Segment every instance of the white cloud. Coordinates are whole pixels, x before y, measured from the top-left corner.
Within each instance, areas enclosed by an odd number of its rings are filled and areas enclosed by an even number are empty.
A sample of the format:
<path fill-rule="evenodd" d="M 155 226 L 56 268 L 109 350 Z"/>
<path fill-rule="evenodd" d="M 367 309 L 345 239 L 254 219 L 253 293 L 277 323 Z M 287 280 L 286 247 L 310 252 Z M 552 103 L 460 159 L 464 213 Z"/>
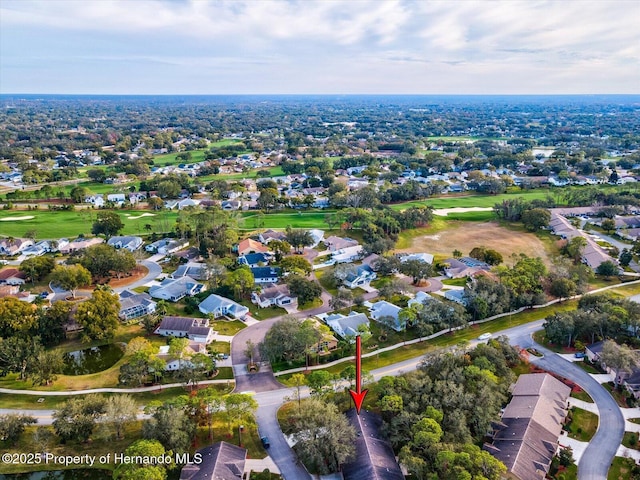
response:
<path fill-rule="evenodd" d="M 638 92 L 640 71 L 640 2 L 624 1 L 539 1 L 463 1 L 419 2 L 400 0 L 327 1 L 323 0 L 260 1 L 148 0 L 24 1 L 2 0 L 0 7 L 0 89 L 12 92 L 26 84 L 21 76 L 47 68 L 48 73 L 55 72 L 55 59 L 87 77 L 85 66 L 104 60 L 114 71 L 101 72 L 101 87 L 108 83 L 109 75 L 128 73 L 132 62 L 139 66 L 136 73 L 151 90 L 158 84 L 172 93 L 169 85 L 144 70 L 162 64 L 167 70 L 167 80 L 183 76 L 186 69 L 193 78 L 172 89 L 189 88 L 192 93 L 216 93 L 216 88 L 242 88 L 256 92 L 270 87 L 270 92 L 330 92 L 329 87 L 341 92 L 460 93 L 518 89 L 525 93 L 565 92 L 574 87 L 584 92 Z M 55 74 L 36 78 L 42 83 L 41 92 L 59 88 Z M 204 75 L 224 77 L 227 83 L 221 86 Z"/>

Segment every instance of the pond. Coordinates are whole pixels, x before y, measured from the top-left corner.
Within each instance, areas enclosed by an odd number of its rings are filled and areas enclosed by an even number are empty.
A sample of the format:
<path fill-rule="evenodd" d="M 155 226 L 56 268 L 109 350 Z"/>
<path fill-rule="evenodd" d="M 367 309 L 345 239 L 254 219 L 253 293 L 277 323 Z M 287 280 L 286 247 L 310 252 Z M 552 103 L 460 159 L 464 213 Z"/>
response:
<path fill-rule="evenodd" d="M 115 344 L 110 344 L 71 352 L 64 354 L 64 366 L 63 373 L 66 375 L 83 375 L 96 373 L 107 369 L 114 365 L 124 354 L 122 348 Z"/>
<path fill-rule="evenodd" d="M 63 470 L 36 472 L 17 474 L 0 474 L 0 479 L 13 480 L 108 480 L 112 478 L 112 472 L 108 470 L 90 469 L 71 469 L 67 470 Z"/>

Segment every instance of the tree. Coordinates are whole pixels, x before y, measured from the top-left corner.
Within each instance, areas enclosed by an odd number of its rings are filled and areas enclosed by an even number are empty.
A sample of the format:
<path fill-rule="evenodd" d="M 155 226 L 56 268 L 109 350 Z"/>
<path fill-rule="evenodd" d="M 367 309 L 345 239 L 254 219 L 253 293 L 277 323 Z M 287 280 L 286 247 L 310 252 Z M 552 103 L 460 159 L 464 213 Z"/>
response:
<path fill-rule="evenodd" d="M 96 168 L 92 168 L 87 170 L 87 176 L 94 182 L 99 183 L 103 183 L 106 179 L 107 178 L 104 169 Z"/>
<path fill-rule="evenodd" d="M 147 199 L 147 204 L 149 208 L 155 211 L 161 210 L 164 206 L 164 201 L 160 198 L 156 196 Z"/>
<path fill-rule="evenodd" d="M 105 399 L 99 395 L 95 394 L 91 394 L 84 396 L 71 398 L 62 404 L 53 414 L 53 428 L 64 444 L 68 441 L 74 440 L 82 442 L 86 442 L 93 432 L 98 418 L 104 414 L 105 410 Z"/>
<path fill-rule="evenodd" d="M 121 440 L 124 427 L 129 423 L 134 421 L 137 419 L 138 407 L 135 401 L 130 395 L 124 394 L 120 394 L 109 397 L 106 401 L 105 406 L 105 415 L 104 422 L 112 426 L 115 434 L 116 440 Z"/>
<path fill-rule="evenodd" d="M 550 287 L 550 293 L 561 300 L 572 296 L 576 294 L 577 288 L 576 284 L 572 280 L 565 278 L 558 278 L 553 280 Z"/>
<path fill-rule="evenodd" d="M 307 347 L 317 343 L 321 338 L 320 332 L 316 330 L 314 322 L 310 321 L 300 321 L 294 317 L 286 316 L 283 319 L 273 324 L 267 333 L 259 348 L 263 358 L 268 358 L 271 362 L 282 361 L 293 361 L 304 358 Z"/>
<path fill-rule="evenodd" d="M 275 261 L 278 262 L 282 261 L 283 256 L 289 253 L 291 249 L 291 245 L 287 241 L 281 240 L 273 240 L 269 242 L 269 248 L 274 252 L 275 256 Z"/>
<path fill-rule="evenodd" d="M 166 480 L 167 474 L 165 467 L 161 464 L 153 462 L 152 459 L 159 458 L 165 455 L 166 451 L 162 444 L 156 440 L 146 440 L 142 439 L 134 442 L 125 450 L 124 455 L 127 457 L 144 459 L 142 462 L 127 463 L 123 462 L 118 464 L 115 469 L 113 476 L 114 480 Z"/>
<path fill-rule="evenodd" d="M 5 338 L 13 336 L 24 336 L 35 327 L 38 319 L 38 313 L 33 305 L 13 297 L 0 298 L 0 337 Z"/>
<path fill-rule="evenodd" d="M 136 267 L 136 261 L 133 253 L 125 249 L 117 249 L 107 244 L 92 245 L 84 250 L 77 260 L 84 267 L 95 277 L 110 277 L 113 271 L 119 279 L 122 274 L 131 272 Z"/>
<path fill-rule="evenodd" d="M 24 259 L 19 267 L 20 271 L 24 272 L 33 283 L 42 280 L 47 275 L 52 272 L 56 265 L 53 257 L 39 256 Z"/>
<path fill-rule="evenodd" d="M 172 338 L 169 344 L 169 355 L 173 360 L 178 360 L 179 370 L 181 370 L 183 366 L 183 362 L 189 359 L 190 355 L 188 352 L 189 342 L 188 338 Z"/>
<path fill-rule="evenodd" d="M 278 199 L 279 195 L 277 189 L 268 188 L 261 190 L 260 195 L 256 202 L 259 209 L 267 212 L 275 208 L 278 203 Z"/>
<path fill-rule="evenodd" d="M 289 288 L 289 290 L 292 296 L 297 297 L 299 305 L 304 305 L 309 303 L 316 299 L 321 297 L 322 293 L 322 287 L 316 282 L 297 275 L 293 274 L 286 277 L 286 282 Z"/>
<path fill-rule="evenodd" d="M 309 275 L 312 271 L 312 266 L 304 257 L 298 256 L 289 256 L 282 259 L 279 264 L 282 269 L 285 273 L 292 273 L 300 275 L 305 276 Z M 270 246 L 275 242 L 276 241 L 271 241 Z"/>
<path fill-rule="evenodd" d="M 252 290 L 253 290 L 255 282 L 254 277 L 249 267 L 243 266 L 228 274 L 227 276 L 226 283 L 233 291 L 236 298 L 241 299 L 249 295 Z"/>
<path fill-rule="evenodd" d="M 310 389 L 312 395 L 323 395 L 329 391 L 332 379 L 332 375 L 328 372 L 323 370 L 315 370 L 309 374 L 306 378 L 306 384 Z"/>
<path fill-rule="evenodd" d="M 229 434 L 232 434 L 234 427 L 238 427 L 243 424 L 252 424 L 255 422 L 254 413 L 258 407 L 258 405 L 251 395 L 238 393 L 233 393 L 226 396 L 224 403 L 226 416 L 229 430 Z"/>
<path fill-rule="evenodd" d="M 353 298 L 351 291 L 347 289 L 343 288 L 339 288 L 336 294 L 331 297 L 329 304 L 333 310 L 339 310 L 346 307 L 352 302 Z"/>
<path fill-rule="evenodd" d="M 9 373 L 18 373 L 19 380 L 26 380 L 33 371 L 39 354 L 43 350 L 38 337 L 29 337 L 25 338 L 17 337 L 0 338 L 0 376 L 5 376 Z"/>
<path fill-rule="evenodd" d="M 463 256 L 461 251 L 455 248 L 452 254 L 453 258 L 455 258 L 457 259 L 462 257 Z"/>
<path fill-rule="evenodd" d="M 585 238 L 581 236 L 575 236 L 566 243 L 562 249 L 563 253 L 572 259 L 576 262 L 580 261 L 581 256 L 583 251 L 587 244 L 587 242 Z"/>
<path fill-rule="evenodd" d="M 306 383 L 306 378 L 304 374 L 300 373 L 296 373 L 291 376 L 290 380 L 290 384 L 294 386 L 296 390 L 295 397 L 298 404 L 298 410 L 301 406 L 301 389 Z"/>
<path fill-rule="evenodd" d="M 115 235 L 124 228 L 124 224 L 121 219 L 120 215 L 115 212 L 109 211 L 100 211 L 97 215 L 97 220 L 94 222 L 91 233 L 95 235 L 104 234 L 107 238 Z"/>
<path fill-rule="evenodd" d="M 342 464 L 355 454 L 355 431 L 344 415 L 339 412 L 335 404 L 325 402 L 319 399 L 312 398 L 306 401 L 301 409 L 292 415 L 289 425 L 285 433 L 292 434 L 296 444 L 294 448 L 298 456 L 308 469 L 322 474 L 326 474 L 338 471 Z"/>
<path fill-rule="evenodd" d="M 226 266 L 222 263 L 220 259 L 214 256 L 210 255 L 207 259 L 205 264 L 205 268 L 209 289 L 214 290 L 221 286 L 224 283 L 228 273 Z"/>
<path fill-rule="evenodd" d="M 551 215 L 548 209 L 540 208 L 532 208 L 534 209 L 527 210 L 522 213 L 521 220 L 526 229 L 533 231 L 539 230 L 543 228 L 548 226 L 551 219 Z"/>
<path fill-rule="evenodd" d="M 84 340 L 88 341 L 93 340 L 112 339 L 119 324 L 119 318 L 120 304 L 118 295 L 110 291 L 98 289 L 96 289 L 90 299 L 83 302 L 78 306 L 75 315 L 76 322 L 83 327 L 82 336 Z"/>
<path fill-rule="evenodd" d="M 313 245 L 314 241 L 309 231 L 296 229 L 292 229 L 291 227 L 287 227 L 286 232 L 285 238 L 288 243 L 297 251 L 295 252 L 301 253 L 304 247 Z"/>
<path fill-rule="evenodd" d="M 612 218 L 607 218 L 603 220 L 602 219 L 601 226 L 606 232 L 611 233 L 615 231 L 616 229 L 616 225 L 615 220 L 611 219 Z"/>
<path fill-rule="evenodd" d="M 71 189 L 70 193 L 70 197 L 74 203 L 83 203 L 85 199 L 88 195 L 90 191 L 86 188 L 81 186 L 76 186 Z"/>
<path fill-rule="evenodd" d="M 218 412 L 221 411 L 223 402 L 219 392 L 213 387 L 208 387 L 198 391 L 197 396 L 198 398 L 205 406 L 207 414 L 207 421 L 209 429 L 209 439 L 213 440 L 213 415 Z"/>
<path fill-rule="evenodd" d="M 433 275 L 433 267 L 429 264 L 420 260 L 411 259 L 401 263 L 400 268 L 400 272 L 404 274 L 413 278 L 413 284 L 418 284 L 422 280 L 428 278 Z"/>
<path fill-rule="evenodd" d="M 86 268 L 81 265 L 71 265 L 69 266 L 57 265 L 51 274 L 51 279 L 52 283 L 59 286 L 65 290 L 70 291 L 74 300 L 76 297 L 76 293 L 78 288 L 89 286 L 91 282 L 91 273 Z"/>
<path fill-rule="evenodd" d="M 49 385 L 57 379 L 57 374 L 62 373 L 64 366 L 64 358 L 62 352 L 59 350 L 43 350 L 38 353 L 32 368 L 33 372 L 32 379 L 34 385 Z"/>
<path fill-rule="evenodd" d="M 618 267 L 613 261 L 608 260 L 601 263 L 596 269 L 596 273 L 603 276 L 607 278 L 614 276 L 618 274 Z"/>
<path fill-rule="evenodd" d="M 151 418 L 144 422 L 142 432 L 144 437 L 148 439 L 154 439 L 160 442 L 166 450 L 170 450 L 176 453 L 187 452 L 196 433 L 196 426 L 194 422 L 180 406 L 166 402 L 154 410 Z"/>
<path fill-rule="evenodd" d="M 619 259 L 620 265 L 624 267 L 627 267 L 633 259 L 633 254 L 628 249 L 624 248 L 621 253 Z"/>
<path fill-rule="evenodd" d="M 605 340 L 602 351 L 599 356 L 602 363 L 614 370 L 615 374 L 614 383 L 617 387 L 620 381 L 620 372 L 629 372 L 640 364 L 640 360 L 638 357 L 637 353 L 625 345 L 619 345 L 612 340 Z"/>
<path fill-rule="evenodd" d="M 12 446 L 14 446 L 27 425 L 37 424 L 37 420 L 33 417 L 20 414 L 8 414 L 6 415 L 0 415 L 0 440 L 3 440 Z"/>

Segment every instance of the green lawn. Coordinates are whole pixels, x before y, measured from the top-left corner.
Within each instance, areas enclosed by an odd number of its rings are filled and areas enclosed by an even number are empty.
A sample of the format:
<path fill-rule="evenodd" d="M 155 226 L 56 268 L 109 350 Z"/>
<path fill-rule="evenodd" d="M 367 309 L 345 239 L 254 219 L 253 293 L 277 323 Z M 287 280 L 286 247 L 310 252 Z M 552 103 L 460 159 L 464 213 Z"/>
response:
<path fill-rule="evenodd" d="M 598 424 L 598 416 L 590 412 L 573 406 L 570 410 L 571 421 L 567 427 L 569 433 L 569 437 L 585 442 L 589 442 L 597 430 Z"/>
<path fill-rule="evenodd" d="M 242 329 L 246 328 L 246 324 L 238 320 L 230 321 L 226 321 L 222 320 L 220 321 L 215 321 L 210 323 L 210 327 L 217 331 L 221 335 L 234 335 Z"/>
<path fill-rule="evenodd" d="M 403 210 L 412 206 L 423 206 L 428 205 L 435 209 L 451 208 L 458 207 L 492 207 L 496 204 L 508 199 L 512 199 L 520 197 L 526 200 L 541 199 L 545 199 L 550 192 L 548 189 L 537 189 L 526 191 L 519 191 L 515 193 L 508 193 L 496 195 L 474 194 L 466 194 L 458 196 L 443 196 L 439 198 L 431 198 L 398 204 L 391 205 L 391 208 L 398 210 Z"/>
<path fill-rule="evenodd" d="M 0 222 L 0 230 L 4 236 L 23 237 L 28 230 L 35 230 L 39 239 L 68 237 L 74 238 L 81 234 L 90 235 L 91 231 L 91 226 L 100 210 L 89 209 L 73 211 L 50 211 L 44 207 L 40 209 L 28 211 L 22 210 L 0 210 L 0 219 L 9 219 Z M 120 216 L 125 226 L 121 233 L 125 235 L 149 234 L 144 228 L 147 223 L 153 226 L 153 231 L 164 231 L 164 224 L 171 229 L 175 223 L 178 213 L 171 211 L 153 212 L 141 210 L 114 210 Z M 26 220 L 9 220 L 16 217 L 28 217 L 34 217 Z M 144 213 L 154 215 L 140 217 Z"/>
<path fill-rule="evenodd" d="M 467 277 L 462 277 L 464 278 L 446 279 L 442 280 L 443 285 L 458 286 L 464 287 L 467 283 Z"/>
<path fill-rule="evenodd" d="M 639 436 L 638 433 L 632 432 L 625 432 L 623 437 L 622 444 L 626 447 L 637 450 L 640 450 Z"/>
<path fill-rule="evenodd" d="M 262 308 L 256 305 L 252 301 L 244 300 L 238 303 L 249 308 L 252 317 L 253 317 L 257 320 L 264 320 L 279 316 L 286 314 L 286 310 L 282 308 L 273 306 Z"/>
<path fill-rule="evenodd" d="M 230 354 L 230 342 L 220 341 L 214 341 L 207 345 L 207 349 L 208 351 L 212 351 L 223 354 Z"/>
<path fill-rule="evenodd" d="M 626 420 L 630 421 L 629 422 L 637 424 L 640 424 L 640 418 L 631 418 Z"/>
<path fill-rule="evenodd" d="M 310 211 L 306 212 L 301 211 L 292 213 L 277 213 L 261 214 L 253 212 L 245 216 L 240 222 L 241 229 L 266 229 L 270 228 L 277 229 L 284 229 L 290 226 L 293 228 L 321 228 L 326 227 L 324 220 L 325 215 L 332 212 L 322 211 Z"/>
<path fill-rule="evenodd" d="M 313 309 L 322 306 L 323 303 L 321 298 L 316 298 L 310 302 L 303 304 L 299 304 L 298 306 L 298 310 L 301 311 Z"/>
<path fill-rule="evenodd" d="M 633 459 L 619 457 L 615 457 L 612 463 L 606 480 L 636 480 L 640 477 L 640 473 Z"/>
<path fill-rule="evenodd" d="M 570 396 L 588 403 L 593 403 L 593 401 L 589 394 L 584 391 L 580 390 L 582 391 L 575 392 L 571 392 Z"/>

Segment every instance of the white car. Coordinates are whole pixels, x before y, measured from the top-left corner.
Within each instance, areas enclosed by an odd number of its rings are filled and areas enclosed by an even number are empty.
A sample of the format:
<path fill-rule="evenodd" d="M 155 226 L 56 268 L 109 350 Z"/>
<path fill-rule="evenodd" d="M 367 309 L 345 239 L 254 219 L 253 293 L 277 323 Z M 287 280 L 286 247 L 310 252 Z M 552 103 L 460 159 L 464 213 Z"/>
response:
<path fill-rule="evenodd" d="M 491 333 L 484 333 L 478 337 L 478 340 L 482 340 L 481 341 L 489 339 L 492 335 Z"/>

